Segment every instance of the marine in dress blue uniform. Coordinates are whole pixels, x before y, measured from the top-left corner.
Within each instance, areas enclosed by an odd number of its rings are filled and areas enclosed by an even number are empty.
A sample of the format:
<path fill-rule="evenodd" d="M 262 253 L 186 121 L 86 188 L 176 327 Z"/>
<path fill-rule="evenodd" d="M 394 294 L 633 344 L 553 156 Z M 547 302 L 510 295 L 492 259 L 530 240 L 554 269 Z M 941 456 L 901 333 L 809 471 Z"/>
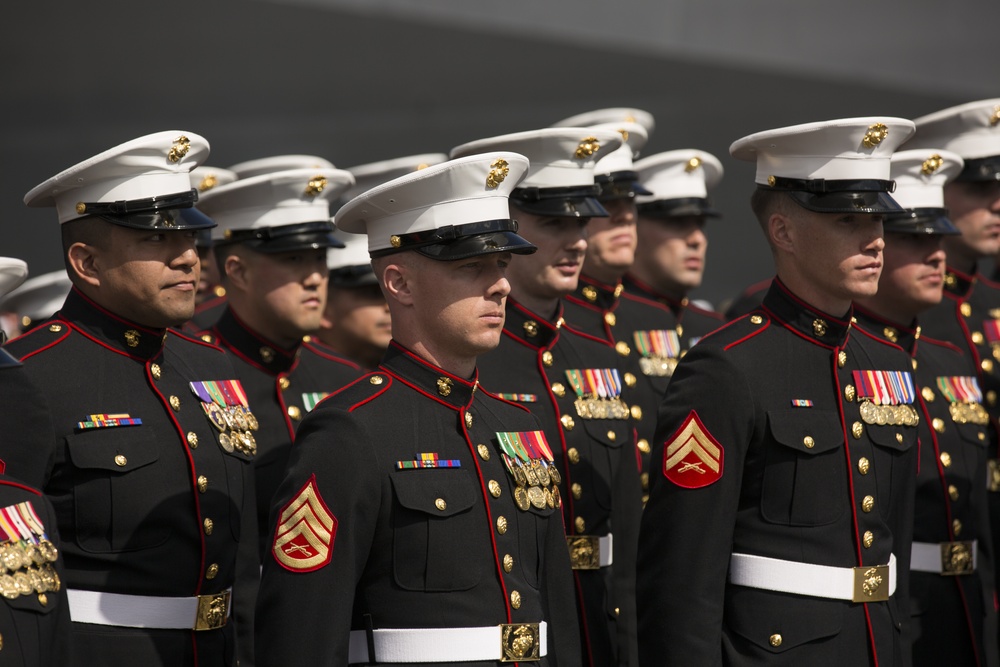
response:
<path fill-rule="evenodd" d="M 236 630 L 252 633 L 252 616 L 231 617 L 241 606 L 230 594 L 238 571 L 237 548 L 241 540 L 256 540 L 253 501 L 251 405 L 242 396 L 233 367 L 222 350 L 172 330 L 192 315 L 198 270 L 194 233 L 212 222 L 189 214 L 198 196 L 189 185 L 188 171 L 208 154 L 208 142 L 191 132 L 171 131 L 144 136 L 101 153 L 52 177 L 25 195 L 28 206 L 55 206 L 62 226 L 67 262 L 74 286 L 60 311 L 8 345 L 9 352 L 21 359 L 28 376 L 44 395 L 52 416 L 54 438 L 31 454 L 53 462 L 37 485 L 51 498 L 60 535 L 74 646 L 77 654 L 99 664 L 234 665 L 237 659 Z M 23 431 L 39 427 L 26 421 L 17 427 Z"/>
<path fill-rule="evenodd" d="M 890 173 L 897 186 L 892 196 L 905 210 L 887 215 L 884 266 L 877 295 L 860 300 L 855 310 L 859 326 L 908 352 L 912 358 L 921 420 L 918 429 L 921 446 L 914 521 L 914 542 L 911 554 L 911 617 L 909 629 L 914 665 L 997 665 L 996 612 L 993 604 L 994 576 L 986 487 L 989 421 L 973 355 L 948 342 L 936 340 L 923 334 L 920 323 L 924 312 L 942 300 L 945 271 L 943 237 L 960 233 L 948 219 L 941 188 L 961 171 L 963 162 L 958 155 L 939 149 L 912 149 L 893 154 Z"/>
<path fill-rule="evenodd" d="M 526 154 L 532 164 L 527 178 L 511 193 L 511 216 L 519 222 L 519 232 L 540 249 L 534 255 L 514 258 L 508 273 L 512 290 L 506 306 L 506 322 L 499 346 L 479 359 L 483 385 L 525 405 L 539 420 L 562 465 L 559 487 L 566 537 L 578 590 L 584 665 L 627 665 L 635 662 L 634 565 L 641 492 L 628 378 L 619 366 L 621 358 L 608 342 L 577 330 L 563 318 L 563 298 L 575 289 L 586 249 L 585 230 L 588 218 L 607 215 L 597 198 L 593 164 L 622 144 L 620 132 L 591 128 L 551 128 L 475 141 L 451 150 L 454 157 L 486 150 L 514 150 Z"/>
<path fill-rule="evenodd" d="M 271 518 L 271 552 L 265 562 L 258 605 L 259 657 L 263 664 L 284 664 L 290 658 L 313 665 L 426 663 L 483 666 L 501 664 L 580 665 L 579 642 L 568 554 L 554 494 L 559 465 L 531 413 L 484 390 L 476 370 L 476 355 L 496 345 L 503 322 L 503 301 L 509 289 L 503 274 L 511 253 L 531 252 L 533 247 L 517 234 L 507 212 L 507 195 L 527 170 L 527 159 L 515 153 L 497 151 L 443 163 L 390 181 L 352 200 L 337 213 L 337 227 L 352 233 L 367 232 L 370 254 L 392 309 L 394 340 L 379 368 L 324 401 L 302 421 L 287 476 L 275 496 Z"/>
<path fill-rule="evenodd" d="M 319 328 L 327 296 L 327 250 L 344 246 L 332 236 L 333 226 L 329 218 L 329 203 L 354 182 L 347 171 L 324 167 L 284 169 L 295 155 L 252 161 L 253 174 L 214 188 L 203 194 L 199 208 L 219 223 L 213 232 L 213 250 L 227 290 L 227 304 L 215 325 L 207 332 L 209 339 L 232 355 L 237 372 L 263 426 L 257 434 L 258 447 L 254 462 L 261 555 L 266 549 L 268 512 L 275 491 L 283 476 L 296 430 L 305 414 L 324 398 L 359 377 L 358 366 L 311 339 Z M 241 173 L 249 167 L 236 165 L 232 172 Z M 280 171 L 266 171 L 265 166 L 274 164 Z"/>
<path fill-rule="evenodd" d="M 908 665 L 902 629 L 909 611 L 907 592 L 919 417 L 915 407 L 910 358 L 897 347 L 878 340 L 852 324 L 851 298 L 875 293 L 882 240 L 881 215 L 900 208 L 889 196 L 889 156 L 914 130 L 909 120 L 875 117 L 813 123 L 757 133 L 732 144 L 733 156 L 758 163 L 753 207 L 767 232 L 779 274 L 759 310 L 705 337 L 678 363 L 659 413 L 649 501 L 642 517 L 638 564 L 639 647 L 641 664 L 770 665 Z"/>

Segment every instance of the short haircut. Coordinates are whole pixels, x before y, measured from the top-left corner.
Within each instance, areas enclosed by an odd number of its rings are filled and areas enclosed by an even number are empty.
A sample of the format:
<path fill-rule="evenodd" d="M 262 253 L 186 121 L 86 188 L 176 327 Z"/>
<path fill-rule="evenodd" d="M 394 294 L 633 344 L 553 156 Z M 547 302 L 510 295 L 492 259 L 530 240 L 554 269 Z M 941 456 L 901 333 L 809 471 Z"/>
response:
<path fill-rule="evenodd" d="M 109 223 L 99 218 L 91 216 L 86 216 L 62 224 L 60 229 L 62 243 L 64 264 L 71 281 L 75 282 L 76 276 L 70 265 L 68 254 L 70 247 L 78 243 L 101 248 L 105 248 L 108 235 L 108 227 Z"/>

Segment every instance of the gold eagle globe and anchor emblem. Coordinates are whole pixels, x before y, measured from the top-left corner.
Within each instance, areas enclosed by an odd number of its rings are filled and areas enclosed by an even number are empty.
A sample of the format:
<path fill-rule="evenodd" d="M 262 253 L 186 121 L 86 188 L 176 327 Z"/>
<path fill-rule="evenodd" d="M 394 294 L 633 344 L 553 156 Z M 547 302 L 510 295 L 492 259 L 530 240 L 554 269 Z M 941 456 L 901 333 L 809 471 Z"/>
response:
<path fill-rule="evenodd" d="M 491 168 L 487 176 L 486 183 L 488 188 L 493 189 L 499 186 L 505 179 L 509 173 L 509 163 L 501 157 L 490 164 Z"/>

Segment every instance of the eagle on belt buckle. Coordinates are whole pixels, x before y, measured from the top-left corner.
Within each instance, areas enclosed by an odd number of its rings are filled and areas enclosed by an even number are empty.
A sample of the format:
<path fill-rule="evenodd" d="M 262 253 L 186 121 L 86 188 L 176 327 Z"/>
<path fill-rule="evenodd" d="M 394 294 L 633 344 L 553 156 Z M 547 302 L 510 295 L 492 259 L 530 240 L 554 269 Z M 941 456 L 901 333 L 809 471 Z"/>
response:
<path fill-rule="evenodd" d="M 500 662 L 504 663 L 521 662 L 532 662 L 540 660 L 539 623 L 522 623 L 520 624 L 501 624 L 501 655 Z"/>
<path fill-rule="evenodd" d="M 228 590 L 221 593 L 198 596 L 198 606 L 196 622 L 194 629 L 197 631 L 217 629 L 226 625 L 231 594 Z"/>
<path fill-rule="evenodd" d="M 972 541 L 957 541 L 940 543 L 942 575 L 953 576 L 970 574 L 974 572 L 973 545 Z"/>
<path fill-rule="evenodd" d="M 600 568 L 600 547 L 599 538 L 592 536 L 566 536 L 566 540 L 571 562 L 572 569 L 577 570 L 595 570 Z"/>
<path fill-rule="evenodd" d="M 889 565 L 881 565 L 869 567 L 854 567 L 854 587 L 852 601 L 856 603 L 879 602 L 888 601 L 890 585 L 889 578 Z"/>

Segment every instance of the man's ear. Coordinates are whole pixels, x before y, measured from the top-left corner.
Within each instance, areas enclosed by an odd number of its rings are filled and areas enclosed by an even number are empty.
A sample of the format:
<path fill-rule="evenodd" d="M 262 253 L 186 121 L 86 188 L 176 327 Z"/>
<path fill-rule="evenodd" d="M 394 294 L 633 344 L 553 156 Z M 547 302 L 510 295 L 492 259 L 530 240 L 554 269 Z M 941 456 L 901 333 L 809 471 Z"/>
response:
<path fill-rule="evenodd" d="M 776 212 L 771 214 L 768 220 L 768 233 L 773 246 L 787 253 L 795 254 L 795 245 L 794 222 L 781 213 Z"/>
<path fill-rule="evenodd" d="M 410 268 L 406 263 L 398 262 L 385 265 L 382 271 L 381 278 L 383 291 L 388 299 L 392 299 L 403 305 L 409 306 L 413 304 L 412 284 L 410 278 Z"/>
<path fill-rule="evenodd" d="M 71 270 L 82 283 L 95 287 L 100 287 L 101 283 L 100 266 L 100 248 L 81 242 L 76 242 L 71 245 L 67 251 L 68 264 Z"/>
<path fill-rule="evenodd" d="M 250 279 L 249 274 L 250 268 L 245 258 L 238 254 L 230 254 L 225 257 L 223 267 L 223 271 L 225 278 L 229 285 L 243 292 L 248 291 Z"/>

